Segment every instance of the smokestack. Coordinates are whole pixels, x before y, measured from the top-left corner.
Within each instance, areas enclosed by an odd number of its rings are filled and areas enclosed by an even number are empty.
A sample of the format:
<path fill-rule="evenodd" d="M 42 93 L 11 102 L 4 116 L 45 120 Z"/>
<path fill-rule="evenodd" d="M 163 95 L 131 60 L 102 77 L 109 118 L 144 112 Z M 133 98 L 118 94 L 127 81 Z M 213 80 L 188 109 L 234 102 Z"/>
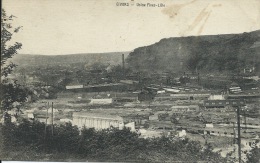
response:
<path fill-rule="evenodd" d="M 123 76 L 125 76 L 125 65 L 124 54 L 122 54 L 122 64 L 123 72 Z"/>
<path fill-rule="evenodd" d="M 199 72 L 197 77 L 198 83 L 199 86 L 200 84 L 200 76 Z"/>
<path fill-rule="evenodd" d="M 124 54 L 122 54 L 122 59 L 123 71 L 125 69 L 125 65 Z"/>

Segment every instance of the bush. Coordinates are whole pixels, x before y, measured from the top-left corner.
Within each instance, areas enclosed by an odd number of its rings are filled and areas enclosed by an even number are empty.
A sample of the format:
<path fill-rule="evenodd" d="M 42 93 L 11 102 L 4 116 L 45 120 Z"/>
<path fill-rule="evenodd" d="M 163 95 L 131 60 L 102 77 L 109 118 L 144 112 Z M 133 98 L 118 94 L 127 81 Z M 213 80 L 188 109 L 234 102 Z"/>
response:
<path fill-rule="evenodd" d="M 247 153 L 247 157 L 248 161 L 246 162 L 251 163 L 255 163 L 259 162 L 260 158 L 260 148 L 256 147 L 252 149 L 248 155 Z"/>
<path fill-rule="evenodd" d="M 165 136 L 158 138 L 145 139 L 139 138 L 139 135 L 125 128 L 121 130 L 114 128 L 98 131 L 92 128 L 89 129 L 85 128 L 79 131 L 78 128 L 69 123 L 64 125 L 55 125 L 53 129 L 53 135 L 52 132 L 52 127 L 48 124 L 45 129 L 45 124 L 35 121 L 31 122 L 27 120 L 23 120 L 18 126 L 11 123 L 7 123 L 1 127 L 3 134 L 3 151 L 13 151 L 16 149 L 23 149 L 26 151 L 21 151 L 27 156 L 26 160 L 32 160 L 43 159 L 47 157 L 46 154 L 51 154 L 54 156 L 49 159 L 67 160 L 66 159 L 72 160 L 78 158 L 87 158 L 88 160 L 99 161 L 110 161 L 157 162 L 162 162 L 166 161 L 170 162 L 177 161 L 200 161 L 225 162 L 223 158 L 221 158 L 219 154 L 214 153 L 209 149 L 202 151 L 202 148 L 198 142 L 191 141 L 187 139 L 183 140 L 174 140 L 171 138 Z M 19 153 L 15 156 L 19 156 L 23 154 Z M 65 157 L 60 157 L 63 153 Z M 30 156 L 30 152 L 33 154 Z"/>

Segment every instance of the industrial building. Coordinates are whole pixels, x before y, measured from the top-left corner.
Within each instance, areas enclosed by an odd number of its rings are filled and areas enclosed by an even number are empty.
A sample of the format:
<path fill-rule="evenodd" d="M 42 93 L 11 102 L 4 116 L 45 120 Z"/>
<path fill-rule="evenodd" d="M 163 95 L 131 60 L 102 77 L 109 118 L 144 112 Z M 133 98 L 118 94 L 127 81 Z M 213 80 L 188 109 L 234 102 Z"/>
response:
<path fill-rule="evenodd" d="M 245 105 L 245 101 L 231 100 L 205 100 L 204 103 L 204 107 L 209 108 L 223 108 L 227 106 L 238 106 Z"/>
<path fill-rule="evenodd" d="M 124 126 L 123 118 L 115 115 L 110 115 L 97 113 L 85 112 L 74 112 L 73 115 L 73 119 L 72 124 L 80 129 L 84 127 L 89 128 L 94 128 L 97 130 L 105 129 L 109 129 L 111 127 L 122 129 Z"/>
<path fill-rule="evenodd" d="M 130 122 L 124 123 L 124 119 L 122 117 L 115 115 L 103 114 L 99 113 L 85 112 L 74 112 L 72 116 L 73 117 L 72 124 L 72 125 L 76 126 L 80 129 L 84 128 L 93 128 L 96 130 L 109 129 L 112 127 L 120 129 L 126 128 L 133 132 L 137 131 L 136 130 L 135 126 L 136 122 Z"/>
<path fill-rule="evenodd" d="M 185 106 L 172 106 L 171 109 L 172 111 L 177 112 L 195 112 L 199 111 L 199 106 L 197 105 L 187 105 Z"/>

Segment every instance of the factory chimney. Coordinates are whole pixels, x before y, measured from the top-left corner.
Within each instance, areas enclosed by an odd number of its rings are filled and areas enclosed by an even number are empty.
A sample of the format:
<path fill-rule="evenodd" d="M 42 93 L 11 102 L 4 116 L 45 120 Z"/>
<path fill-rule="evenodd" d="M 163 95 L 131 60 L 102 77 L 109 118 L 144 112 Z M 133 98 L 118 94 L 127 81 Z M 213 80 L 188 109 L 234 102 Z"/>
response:
<path fill-rule="evenodd" d="M 125 65 L 124 54 L 122 54 L 122 65 L 123 73 L 123 77 L 125 77 Z"/>
<path fill-rule="evenodd" d="M 125 69 L 125 65 L 124 54 L 122 54 L 122 61 L 123 69 Z"/>

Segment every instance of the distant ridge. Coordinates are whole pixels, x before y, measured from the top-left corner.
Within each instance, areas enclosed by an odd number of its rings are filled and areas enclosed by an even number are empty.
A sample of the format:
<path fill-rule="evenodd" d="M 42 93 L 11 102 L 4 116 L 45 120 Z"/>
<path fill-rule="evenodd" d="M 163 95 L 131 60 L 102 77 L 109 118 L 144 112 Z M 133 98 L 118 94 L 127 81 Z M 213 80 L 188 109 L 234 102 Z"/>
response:
<path fill-rule="evenodd" d="M 251 32 L 238 34 L 211 35 L 199 36 L 176 37 L 170 38 L 165 38 L 154 44 L 147 46 L 137 48 L 128 55 L 127 62 L 135 71 L 155 72 L 179 72 L 188 71 L 195 72 L 193 71 L 206 72 L 237 72 L 241 69 L 254 65 L 257 71 L 260 72 L 260 51 L 259 47 L 260 37 L 260 30 Z"/>
<path fill-rule="evenodd" d="M 125 54 L 126 62 L 134 71 L 141 71 L 149 73 L 154 73 L 171 72 L 175 73 L 180 72 L 195 72 L 206 73 L 210 72 L 231 73 L 238 72 L 245 68 L 255 66 L 256 71 L 260 76 L 260 30 L 238 34 L 209 35 L 165 38 L 151 45 L 137 48 L 130 52 L 90 53 L 69 54 L 59 55 L 43 55 L 21 54 L 16 55 L 12 60 L 15 63 L 22 66 L 35 65 L 57 65 L 61 66 L 63 65 L 80 63 L 86 65 L 97 63 L 102 63 L 108 65 L 117 65 L 122 64 L 122 54 Z"/>
<path fill-rule="evenodd" d="M 13 62 L 19 65 L 56 65 L 54 64 L 60 65 L 74 63 L 93 63 L 97 62 L 101 63 L 105 63 L 113 65 L 121 64 L 122 60 L 122 54 L 124 54 L 126 58 L 130 52 L 110 52 L 108 53 L 84 53 L 74 54 L 54 55 L 50 55 L 30 54 L 20 54 L 16 55 L 12 58 L 12 62 Z"/>

